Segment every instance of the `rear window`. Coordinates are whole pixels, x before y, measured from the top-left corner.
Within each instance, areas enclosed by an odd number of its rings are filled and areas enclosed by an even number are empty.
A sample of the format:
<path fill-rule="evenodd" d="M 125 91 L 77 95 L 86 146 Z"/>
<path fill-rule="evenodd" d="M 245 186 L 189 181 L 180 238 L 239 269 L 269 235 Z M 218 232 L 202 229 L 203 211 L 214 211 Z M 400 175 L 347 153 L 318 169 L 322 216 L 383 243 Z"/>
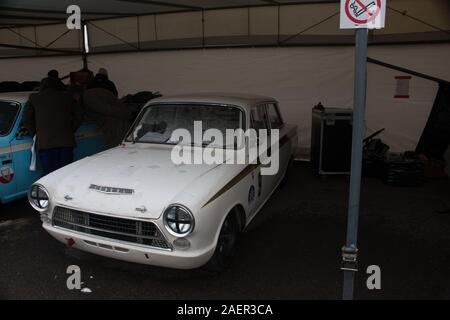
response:
<path fill-rule="evenodd" d="M 0 136 L 4 136 L 10 133 L 11 130 L 15 122 L 16 117 L 19 110 L 19 104 L 14 102 L 2 101 L 0 101 Z"/>

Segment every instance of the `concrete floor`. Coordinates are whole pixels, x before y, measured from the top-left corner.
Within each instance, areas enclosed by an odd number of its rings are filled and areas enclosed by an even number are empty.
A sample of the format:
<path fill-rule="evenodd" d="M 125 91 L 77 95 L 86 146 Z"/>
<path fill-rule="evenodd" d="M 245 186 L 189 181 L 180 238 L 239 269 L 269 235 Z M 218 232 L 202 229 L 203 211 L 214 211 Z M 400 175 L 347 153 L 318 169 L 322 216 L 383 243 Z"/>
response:
<path fill-rule="evenodd" d="M 236 258 L 229 270 L 219 275 L 211 274 L 203 270 L 179 271 L 120 262 L 65 248 L 42 230 L 38 216 L 24 200 L 1 206 L 0 219 L 0 298 L 106 299 L 112 298 L 139 299 L 220 299 L 224 298 L 277 299 L 339 299 L 341 295 L 340 249 L 345 240 L 346 210 L 348 177 L 318 178 L 312 175 L 308 165 L 297 163 L 285 187 L 277 191 L 241 239 Z M 438 213 L 450 207 L 450 180 L 434 180 L 419 188 L 387 187 L 375 178 L 365 178 L 363 184 L 359 234 L 360 270 L 357 274 L 355 299 L 450 299 L 450 214 Z M 81 267 L 83 287 L 90 287 L 92 294 L 66 289 L 66 267 L 73 263 Z M 381 266 L 381 290 L 367 290 L 365 268 L 373 264 Z"/>

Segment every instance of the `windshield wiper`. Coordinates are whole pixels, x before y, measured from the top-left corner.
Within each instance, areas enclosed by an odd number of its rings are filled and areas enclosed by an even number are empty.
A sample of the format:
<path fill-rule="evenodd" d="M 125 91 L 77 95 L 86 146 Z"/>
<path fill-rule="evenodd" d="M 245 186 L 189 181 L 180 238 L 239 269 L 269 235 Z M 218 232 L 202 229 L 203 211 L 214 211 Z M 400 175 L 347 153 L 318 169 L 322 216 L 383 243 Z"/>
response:
<path fill-rule="evenodd" d="M 196 142 L 191 142 L 190 144 L 191 146 L 204 147 L 210 146 L 214 148 L 216 148 L 219 146 L 215 145 L 210 145 L 211 143 L 211 141 L 207 142 L 203 142 L 200 144 L 194 143 Z"/>

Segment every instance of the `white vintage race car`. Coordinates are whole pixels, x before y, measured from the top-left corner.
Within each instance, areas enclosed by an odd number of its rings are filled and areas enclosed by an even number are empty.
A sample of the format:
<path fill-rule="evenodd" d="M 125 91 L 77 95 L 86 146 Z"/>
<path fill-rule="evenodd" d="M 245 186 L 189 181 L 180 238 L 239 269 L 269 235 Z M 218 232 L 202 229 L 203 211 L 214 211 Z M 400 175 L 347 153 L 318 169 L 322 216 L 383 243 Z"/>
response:
<path fill-rule="evenodd" d="M 28 195 L 31 205 L 39 211 L 44 228 L 56 239 L 75 248 L 104 256 L 127 261 L 183 269 L 195 268 L 207 264 L 212 270 L 221 270 L 227 265 L 234 250 L 238 234 L 245 229 L 284 178 L 297 144 L 297 128 L 284 122 L 280 115 L 276 100 L 268 97 L 238 94 L 203 94 L 159 98 L 146 104 L 121 145 L 101 153 L 79 160 L 44 177 L 31 186 Z M 259 151 L 256 161 L 249 162 L 253 147 L 260 146 L 263 139 L 267 144 L 264 163 Z M 238 144 L 237 134 L 231 141 L 219 138 L 240 130 L 246 133 Z M 252 128 L 258 129 L 256 140 L 247 134 Z M 245 161 L 236 161 L 238 153 L 245 154 Z M 274 162 L 278 162 L 274 170 L 264 173 Z M 263 134 L 264 129 L 269 130 L 267 135 Z"/>

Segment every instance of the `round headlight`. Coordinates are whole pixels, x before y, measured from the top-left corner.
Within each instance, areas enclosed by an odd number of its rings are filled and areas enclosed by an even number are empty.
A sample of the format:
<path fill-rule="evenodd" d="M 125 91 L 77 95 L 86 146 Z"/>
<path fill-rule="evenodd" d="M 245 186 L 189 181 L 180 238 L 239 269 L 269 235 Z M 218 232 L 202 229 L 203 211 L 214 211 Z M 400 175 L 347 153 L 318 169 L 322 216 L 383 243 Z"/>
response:
<path fill-rule="evenodd" d="M 191 212 L 186 207 L 179 205 L 170 205 L 165 211 L 163 216 L 164 224 L 167 230 L 173 235 L 178 237 L 182 237 L 188 235 L 193 231 L 194 227 L 194 218 Z"/>
<path fill-rule="evenodd" d="M 49 195 L 47 191 L 43 186 L 36 184 L 35 184 L 30 187 L 28 194 L 28 199 L 33 208 L 39 211 L 44 211 L 48 208 L 49 204 Z"/>

